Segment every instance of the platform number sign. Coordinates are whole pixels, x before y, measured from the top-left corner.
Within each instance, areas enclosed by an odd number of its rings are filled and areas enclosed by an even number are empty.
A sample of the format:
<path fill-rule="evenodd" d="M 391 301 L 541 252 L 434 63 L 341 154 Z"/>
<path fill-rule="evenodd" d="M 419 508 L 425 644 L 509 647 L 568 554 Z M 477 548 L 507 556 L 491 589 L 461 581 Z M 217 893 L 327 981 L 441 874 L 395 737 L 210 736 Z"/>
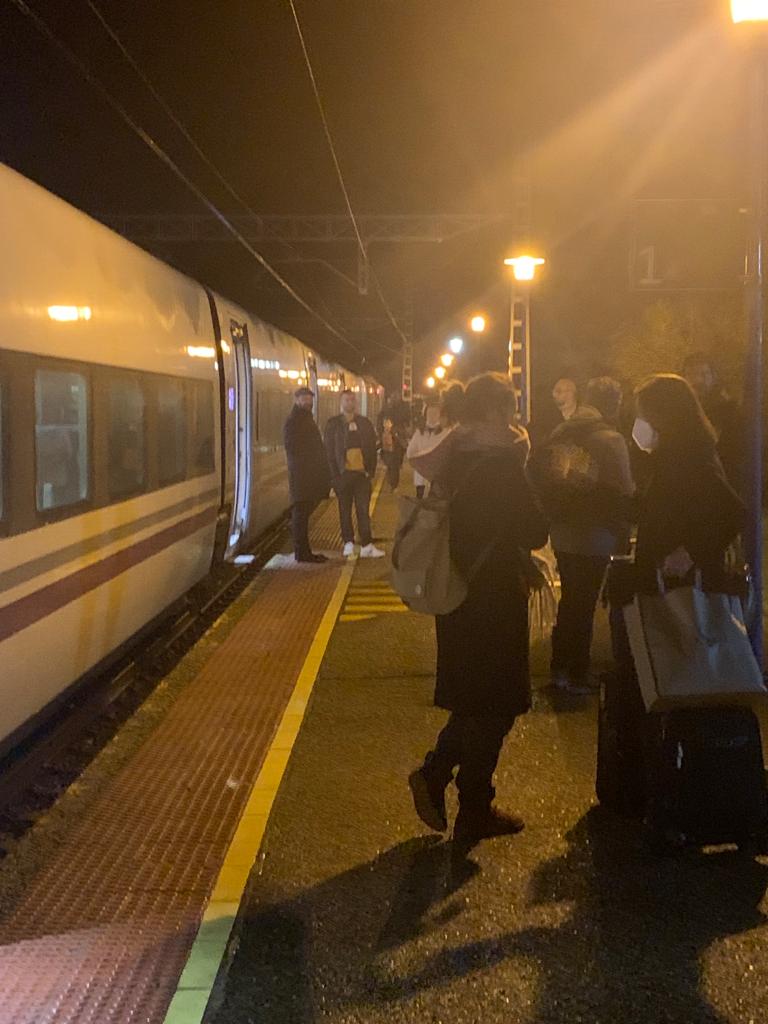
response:
<path fill-rule="evenodd" d="M 689 200 L 665 200 L 661 201 L 640 201 L 635 204 L 631 236 L 629 273 L 631 288 L 640 291 L 664 291 L 668 292 L 733 290 L 740 287 L 743 282 L 749 211 L 733 202 Z"/>

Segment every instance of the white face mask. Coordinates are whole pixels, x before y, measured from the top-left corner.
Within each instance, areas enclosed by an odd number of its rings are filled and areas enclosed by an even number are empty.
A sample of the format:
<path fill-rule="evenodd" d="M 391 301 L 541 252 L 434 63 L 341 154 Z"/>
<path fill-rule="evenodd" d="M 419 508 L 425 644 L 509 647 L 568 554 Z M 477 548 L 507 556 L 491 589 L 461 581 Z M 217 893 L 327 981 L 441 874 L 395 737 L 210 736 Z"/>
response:
<path fill-rule="evenodd" d="M 633 428 L 632 435 L 633 439 L 639 448 L 644 451 L 649 453 L 654 451 L 658 447 L 659 439 L 658 433 L 649 422 L 639 417 L 635 421 Z"/>

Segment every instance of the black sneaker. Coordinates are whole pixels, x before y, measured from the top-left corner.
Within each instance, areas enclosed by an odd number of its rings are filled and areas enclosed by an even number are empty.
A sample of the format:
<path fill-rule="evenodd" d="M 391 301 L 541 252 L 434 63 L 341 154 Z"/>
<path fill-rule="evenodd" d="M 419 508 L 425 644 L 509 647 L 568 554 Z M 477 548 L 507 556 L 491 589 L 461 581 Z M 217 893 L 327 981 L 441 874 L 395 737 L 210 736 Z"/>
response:
<path fill-rule="evenodd" d="M 434 783 L 422 767 L 412 772 L 408 779 L 416 812 L 419 817 L 428 827 L 437 832 L 445 832 L 447 828 L 447 815 L 445 803 L 445 788 Z"/>
<path fill-rule="evenodd" d="M 517 834 L 525 828 L 523 819 L 518 816 L 502 811 L 493 806 L 486 811 L 479 813 L 459 810 L 454 827 L 454 840 L 460 843 L 474 843 L 484 839 L 500 836 Z"/>
<path fill-rule="evenodd" d="M 302 563 L 320 564 L 328 561 L 327 557 L 318 553 L 309 553 L 307 556 L 296 557 L 296 561 Z"/>

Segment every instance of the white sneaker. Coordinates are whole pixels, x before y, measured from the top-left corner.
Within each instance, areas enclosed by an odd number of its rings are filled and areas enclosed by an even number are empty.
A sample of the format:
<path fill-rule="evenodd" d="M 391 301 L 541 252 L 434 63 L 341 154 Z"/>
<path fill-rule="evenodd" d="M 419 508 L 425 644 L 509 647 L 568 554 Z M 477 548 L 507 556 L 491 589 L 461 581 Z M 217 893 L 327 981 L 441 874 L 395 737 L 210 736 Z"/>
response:
<path fill-rule="evenodd" d="M 385 552 L 371 543 L 361 548 L 360 555 L 361 558 L 378 558 L 385 557 Z"/>
<path fill-rule="evenodd" d="M 344 558 L 353 556 L 355 552 L 355 547 L 353 542 L 345 542 L 343 549 L 343 554 Z"/>

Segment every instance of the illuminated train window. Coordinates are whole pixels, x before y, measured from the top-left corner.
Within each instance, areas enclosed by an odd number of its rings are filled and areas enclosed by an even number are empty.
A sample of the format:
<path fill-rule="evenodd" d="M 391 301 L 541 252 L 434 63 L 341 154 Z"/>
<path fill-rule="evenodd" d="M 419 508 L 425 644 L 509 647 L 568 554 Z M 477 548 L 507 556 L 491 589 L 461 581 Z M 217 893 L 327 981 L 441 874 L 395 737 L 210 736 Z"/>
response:
<path fill-rule="evenodd" d="M 145 399 L 142 387 L 136 377 L 119 375 L 112 378 L 107 382 L 108 402 L 108 488 L 110 498 L 123 497 L 143 491 L 146 482 L 145 435 Z"/>
<path fill-rule="evenodd" d="M 88 394 L 86 377 L 76 373 L 40 369 L 35 375 L 36 449 L 36 501 L 39 512 L 77 504 L 88 497 Z"/>

